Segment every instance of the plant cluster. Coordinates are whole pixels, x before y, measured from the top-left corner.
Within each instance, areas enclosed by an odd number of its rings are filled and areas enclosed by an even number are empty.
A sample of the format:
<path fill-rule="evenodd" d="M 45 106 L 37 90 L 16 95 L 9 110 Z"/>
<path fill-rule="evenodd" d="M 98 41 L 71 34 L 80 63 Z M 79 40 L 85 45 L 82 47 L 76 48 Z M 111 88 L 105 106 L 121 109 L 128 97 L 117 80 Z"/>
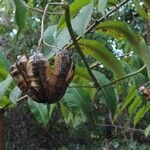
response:
<path fill-rule="evenodd" d="M 140 144 L 135 141 L 144 142 L 149 141 L 150 127 L 149 121 L 150 99 L 150 33 L 149 22 L 150 4 L 150 0 L 126 0 L 122 1 L 116 0 L 81 0 L 56 2 L 32 0 L 3 0 L 0 3 L 2 17 L 0 17 L 0 88 L 0 108 L 1 118 L 8 109 L 13 109 L 25 100 L 33 115 L 39 124 L 43 126 L 45 133 L 49 133 L 51 127 L 57 132 L 54 122 L 61 128 L 61 124 L 63 129 L 67 128 L 68 135 L 60 135 L 64 142 L 60 142 L 54 138 L 51 139 L 58 142 L 58 147 L 73 149 L 94 149 L 101 148 L 112 149 L 110 148 L 119 149 L 123 148 L 132 149 L 137 149 Z M 10 64 L 15 63 L 17 55 L 31 55 L 40 50 L 46 58 L 48 64 L 52 63 L 56 54 L 63 49 L 71 54 L 75 64 L 75 71 L 73 79 L 69 85 L 60 84 L 65 94 L 59 102 L 50 105 L 48 104 L 38 103 L 27 96 L 25 90 L 21 91 L 20 89 L 13 80 L 9 73 Z M 58 76 L 61 74 L 63 69 L 62 60 L 58 58 L 58 68 L 60 67 Z M 45 94 L 42 86 L 40 86 L 38 101 Z M 65 138 L 68 140 L 75 139 L 78 143 L 73 145 L 66 142 Z M 0 131 L 4 136 L 3 127 L 3 120 L 0 118 Z M 40 76 L 41 71 L 39 70 L 38 83 L 43 84 L 40 79 L 46 79 Z M 0 149 L 4 144 L 4 140 L 0 142 Z M 31 92 L 33 97 L 38 94 L 34 92 Z M 147 149 L 146 143 L 145 148 L 142 144 L 141 147 Z M 142 137 L 145 141 L 143 141 L 138 137 Z M 57 81 L 62 82 L 58 77 Z M 45 90 L 50 87 L 46 86 Z"/>

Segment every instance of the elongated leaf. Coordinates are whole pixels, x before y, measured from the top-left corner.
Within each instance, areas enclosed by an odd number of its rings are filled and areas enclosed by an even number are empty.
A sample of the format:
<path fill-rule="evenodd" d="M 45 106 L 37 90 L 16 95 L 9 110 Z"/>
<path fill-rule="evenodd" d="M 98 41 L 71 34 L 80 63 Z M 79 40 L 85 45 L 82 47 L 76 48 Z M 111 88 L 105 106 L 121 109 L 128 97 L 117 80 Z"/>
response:
<path fill-rule="evenodd" d="M 101 96 L 99 96 L 100 100 L 104 100 L 103 101 L 106 105 L 110 111 L 113 117 L 114 113 L 115 114 L 117 106 L 117 97 L 113 86 L 109 86 L 102 88 L 98 94 Z M 100 84 L 101 85 L 105 85 L 110 83 L 110 80 L 107 79 L 104 74 L 101 73 L 97 71 L 92 71 L 94 74 L 96 78 Z M 92 80 L 89 75 L 86 69 L 81 67 L 77 67 L 76 70 L 75 75 L 81 76 L 83 78 L 92 82 Z"/>
<path fill-rule="evenodd" d="M 76 65 L 75 71 L 75 75 L 77 75 L 87 80 L 92 81 L 92 80 L 86 69 L 78 65 Z"/>
<path fill-rule="evenodd" d="M 98 31 L 111 36 L 117 39 L 124 39 L 128 40 L 129 43 L 137 47 L 139 46 L 139 42 L 138 37 L 127 25 L 126 23 L 118 21 L 106 21 L 101 23 L 97 26 L 96 30 L 97 28 L 97 32 Z"/>
<path fill-rule="evenodd" d="M 87 26 L 88 25 L 92 14 L 93 8 L 93 3 L 90 3 L 82 8 L 79 13 L 71 22 L 72 22 L 72 26 L 74 30 L 78 35 L 83 36 L 84 36 L 85 31 Z M 70 35 L 67 28 L 64 28 L 63 30 L 59 32 L 59 33 L 56 37 L 54 43 L 59 49 L 64 47 L 71 39 Z M 57 49 L 55 48 L 53 48 L 53 51 L 57 51 Z M 49 33 L 51 31 L 46 32 Z M 87 4 L 87 2 L 85 3 Z M 50 34 L 46 34 L 48 35 Z M 47 40 L 48 42 L 48 39 Z"/>
<path fill-rule="evenodd" d="M 69 40 L 70 42 L 71 38 L 67 28 L 64 29 L 60 32 L 56 38 L 56 44 L 58 48 L 61 48 L 65 46 L 68 42 Z"/>
<path fill-rule="evenodd" d="M 100 97 L 100 99 L 104 101 L 110 112 L 111 112 L 111 113 L 113 117 L 116 111 L 117 105 L 117 97 L 113 86 L 108 86 L 103 88 L 102 88 L 99 93 Z M 100 84 L 101 85 L 105 85 L 111 82 L 105 77 L 105 75 L 97 71 L 93 71 L 94 74 L 96 78 Z"/>
<path fill-rule="evenodd" d="M 143 38 L 144 37 L 139 36 L 139 35 L 134 33 L 128 26 L 128 25 L 122 22 L 116 21 L 105 21 L 107 22 L 100 23 L 97 27 L 97 31 L 99 31 L 112 36 L 113 37 L 119 39 L 124 39 L 128 41 L 133 48 L 134 51 L 141 57 L 145 64 L 146 65 L 149 77 L 150 79 L 150 50 L 146 44 Z"/>
<path fill-rule="evenodd" d="M 139 110 L 135 116 L 134 119 L 134 126 L 136 126 L 139 121 L 143 118 L 144 114 L 150 110 L 150 103 L 145 104 L 147 105 L 143 105 L 143 107 L 139 109 Z"/>
<path fill-rule="evenodd" d="M 46 104 L 38 103 L 34 101 L 29 98 L 28 101 L 28 103 L 30 107 L 31 111 L 38 122 L 45 126 L 45 128 L 48 123 L 49 121 L 49 112 L 48 108 Z"/>
<path fill-rule="evenodd" d="M 98 9 L 103 15 L 104 13 L 104 12 L 107 2 L 107 0 L 99 0 L 98 3 Z"/>
<path fill-rule="evenodd" d="M 56 25 L 52 26 L 50 26 L 45 30 L 44 35 L 44 41 L 49 44 L 52 44 L 54 42 L 56 34 Z"/>
<path fill-rule="evenodd" d="M 109 8 L 109 6 L 115 6 L 116 6 L 116 5 L 118 1 L 119 0 L 108 0 L 107 4 Z"/>
<path fill-rule="evenodd" d="M 137 108 L 141 103 L 142 102 L 141 97 L 137 96 L 134 100 L 133 102 L 130 106 L 128 110 L 129 112 L 130 117 L 132 117 L 134 113 L 135 113 Z"/>
<path fill-rule="evenodd" d="M 15 17 L 18 28 L 18 34 L 25 26 L 25 18 L 27 9 L 23 1 L 21 0 L 14 0 L 15 6 L 16 6 L 15 13 Z"/>
<path fill-rule="evenodd" d="M 12 102 L 7 96 L 3 96 L 0 101 L 0 109 L 2 108 L 6 108 L 4 109 L 9 108 L 10 108 L 14 106 L 14 104 Z"/>
<path fill-rule="evenodd" d="M 71 3 L 69 7 L 70 7 L 70 15 L 71 19 L 77 14 L 82 7 L 89 4 L 90 2 L 91 4 L 91 0 L 76 0 L 75 2 Z M 60 29 L 61 27 L 61 29 L 65 27 L 66 23 L 65 22 L 65 15 L 62 15 L 59 21 L 58 25 L 58 29 Z"/>
<path fill-rule="evenodd" d="M 73 128 L 75 128 L 82 124 L 86 122 L 86 119 L 85 114 L 84 116 L 82 111 L 79 111 L 76 115 L 75 113 L 74 120 L 73 119 L 72 124 Z"/>
<path fill-rule="evenodd" d="M 16 104 L 18 99 L 22 92 L 17 86 L 11 91 L 11 92 L 9 96 L 9 99 L 15 104 Z"/>
<path fill-rule="evenodd" d="M 57 106 L 57 104 L 52 104 L 50 105 L 49 114 L 49 121 L 51 119 L 52 115 L 52 114 Z"/>
<path fill-rule="evenodd" d="M 150 134 L 150 124 L 144 131 L 145 136 L 148 137 Z"/>
<path fill-rule="evenodd" d="M 79 44 L 83 51 L 84 52 L 91 55 L 92 56 L 100 61 L 109 69 L 114 73 L 115 77 L 119 77 L 124 75 L 124 70 L 122 65 L 118 59 L 102 44 L 98 42 L 93 40 L 88 40 L 84 39 L 79 41 Z"/>
<path fill-rule="evenodd" d="M 122 113 L 122 112 L 132 100 L 133 100 L 137 93 L 136 87 L 135 86 L 131 86 L 133 87 L 130 87 L 129 93 L 124 102 L 120 109 L 119 108 L 118 114 Z"/>
<path fill-rule="evenodd" d="M 92 15 L 93 9 L 93 3 L 91 3 L 87 5 L 82 8 L 79 13 L 72 21 L 72 26 L 74 30 L 77 34 L 78 35 L 79 35 L 83 37 L 85 33 L 87 27 L 90 21 Z"/>
<path fill-rule="evenodd" d="M 93 113 L 91 99 L 89 95 L 82 89 L 77 89 L 79 88 L 71 87 L 73 88 L 69 88 L 66 93 L 64 97 L 65 101 L 68 103 L 69 100 L 71 105 L 67 105 L 73 107 L 73 105 L 76 109 L 78 106 L 78 109 L 82 109 L 81 110 L 86 117 L 90 122 L 92 126 L 95 126 L 95 119 Z"/>
<path fill-rule="evenodd" d="M 65 106 L 64 104 L 60 103 L 61 105 L 61 111 L 64 118 L 66 124 L 68 124 L 73 121 L 73 115 L 71 111 L 66 107 Z"/>
<path fill-rule="evenodd" d="M 12 81 L 13 80 L 11 76 L 9 75 L 5 80 L 0 83 L 0 101 L 5 94 L 8 89 L 8 88 L 10 85 Z"/>
<path fill-rule="evenodd" d="M 1 68 L 0 69 L 0 82 L 4 80 L 6 78 L 9 73 L 9 71 L 8 73 L 5 69 Z"/>
<path fill-rule="evenodd" d="M 140 1 L 138 0 L 132 0 L 132 1 L 134 4 L 138 12 L 142 17 L 146 19 L 150 18 L 150 16 L 148 16 L 148 15 L 144 10 L 144 8 L 140 5 Z"/>
<path fill-rule="evenodd" d="M 140 43 L 139 41 L 140 45 L 140 46 L 136 48 L 138 48 L 140 52 L 140 56 L 144 62 L 146 66 L 149 78 L 150 80 L 150 49 L 146 44 L 143 38 L 141 38 Z"/>

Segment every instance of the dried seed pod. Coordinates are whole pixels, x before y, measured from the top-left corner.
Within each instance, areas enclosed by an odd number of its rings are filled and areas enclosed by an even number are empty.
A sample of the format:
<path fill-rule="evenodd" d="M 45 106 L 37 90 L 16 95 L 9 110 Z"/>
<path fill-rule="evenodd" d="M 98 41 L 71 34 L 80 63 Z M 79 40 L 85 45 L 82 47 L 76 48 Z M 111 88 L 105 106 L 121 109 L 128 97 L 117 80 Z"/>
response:
<path fill-rule="evenodd" d="M 150 97 L 150 89 L 145 87 L 146 86 L 141 86 L 139 89 L 139 93 L 144 96 L 144 97 L 149 99 Z"/>
<path fill-rule="evenodd" d="M 11 66 L 11 68 L 10 73 L 17 83 L 17 85 L 23 92 L 27 92 L 28 88 L 28 84 L 24 81 L 24 79 L 22 75 L 18 69 L 16 65 L 16 62 L 15 64 Z"/>
<path fill-rule="evenodd" d="M 56 101 L 62 98 L 65 93 L 68 86 L 70 82 L 73 77 L 74 73 L 74 64 L 68 51 L 64 49 L 58 52 L 55 57 L 54 67 L 54 71 L 50 74 L 49 87 L 49 97 L 48 99 L 52 101 Z"/>
<path fill-rule="evenodd" d="M 38 98 L 39 100 L 37 101 L 42 102 L 46 102 L 48 97 L 47 94 L 48 94 L 47 91 L 48 84 L 47 83 L 47 74 L 49 74 L 49 68 L 50 68 L 48 60 L 42 55 L 44 54 L 38 53 L 35 54 L 28 58 L 30 59 L 29 60 L 27 66 L 27 74 L 29 78 L 30 82 L 30 86 L 35 90 L 34 93 Z"/>
<path fill-rule="evenodd" d="M 26 66 L 28 61 L 26 56 L 24 55 L 19 57 L 14 65 L 12 65 L 11 70 L 10 72 L 12 76 L 16 81 L 18 86 L 23 92 L 27 92 L 28 90 L 29 83 L 28 81 L 28 77 L 26 73 Z"/>
<path fill-rule="evenodd" d="M 64 49 L 63 49 L 56 54 L 54 61 L 54 65 L 48 62 L 48 60 L 44 57 L 42 53 L 37 53 L 33 55 L 28 58 L 28 57 L 24 55 L 18 58 L 18 59 L 15 64 L 11 67 L 11 74 L 17 82 L 18 87 L 24 92 L 29 95 L 32 99 L 38 102 L 46 103 L 50 103 L 50 104 L 58 101 L 62 98 L 65 93 L 68 86 L 73 77 L 74 73 L 74 64 L 68 51 Z"/>
<path fill-rule="evenodd" d="M 25 93 L 31 97 L 35 99 L 37 99 L 37 98 L 33 93 L 34 89 L 30 88 L 30 83 L 29 78 L 27 74 L 27 69 L 26 69 L 28 61 L 28 60 L 27 56 L 23 55 L 24 56 L 19 56 L 15 64 L 13 65 L 12 66 L 10 72 L 12 76 L 15 80 L 17 82 L 17 86 Z"/>

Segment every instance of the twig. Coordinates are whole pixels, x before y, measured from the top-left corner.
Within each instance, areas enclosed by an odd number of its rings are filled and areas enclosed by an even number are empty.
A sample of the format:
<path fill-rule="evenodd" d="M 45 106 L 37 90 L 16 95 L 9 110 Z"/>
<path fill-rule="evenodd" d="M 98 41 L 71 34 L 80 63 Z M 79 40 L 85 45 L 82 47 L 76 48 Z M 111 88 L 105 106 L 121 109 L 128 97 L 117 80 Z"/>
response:
<path fill-rule="evenodd" d="M 77 41 L 74 33 L 73 30 L 70 19 L 70 11 L 69 7 L 67 3 L 64 3 L 65 14 L 66 24 L 69 32 L 72 39 L 73 43 L 75 46 L 78 52 L 85 64 L 89 74 L 91 77 L 94 83 L 94 85 L 97 89 L 98 87 L 99 89 L 100 85 L 92 72 L 90 67 L 81 49 L 80 48 L 80 47 Z"/>
<path fill-rule="evenodd" d="M 105 127 L 111 127 L 115 128 L 126 129 L 132 131 L 142 132 L 143 134 L 143 130 L 134 128 L 127 127 L 115 125 L 107 124 L 99 124 L 97 123 L 98 126 Z"/>
<path fill-rule="evenodd" d="M 94 86 L 84 85 L 82 86 L 70 86 L 67 88 L 96 88 Z"/>
<path fill-rule="evenodd" d="M 38 44 L 37 51 L 38 53 L 40 51 L 42 43 L 43 43 L 44 31 L 44 22 L 45 18 L 49 5 L 54 5 L 61 6 L 64 4 L 62 3 L 48 3 L 45 8 L 44 11 L 42 18 L 41 25 L 41 36 Z"/>
<path fill-rule="evenodd" d="M 95 100 L 97 95 L 100 89 L 104 88 L 105 87 L 109 86 L 113 84 L 115 84 L 115 83 L 130 77 L 136 75 L 137 74 L 146 68 L 145 64 L 143 67 L 136 71 L 132 73 L 130 73 L 113 81 L 107 84 L 103 85 L 100 85 L 102 86 L 98 89 L 97 90 L 93 99 L 94 102 Z"/>
<path fill-rule="evenodd" d="M 101 85 L 100 89 L 104 87 L 111 86 L 109 85 L 115 84 L 115 83 L 128 78 L 133 76 L 136 75 L 142 71 L 147 67 L 145 65 L 138 70 L 134 72 L 128 74 L 115 80 L 114 80 L 111 82 L 107 84 Z M 94 88 L 96 87 L 90 86 L 86 85 L 88 86 L 85 85 L 83 86 L 70 86 L 70 88 L 74 87 L 81 88 Z"/>
<path fill-rule="evenodd" d="M 42 13 L 44 13 L 44 10 L 38 9 L 39 8 L 34 8 L 28 5 L 26 5 L 27 8 L 32 10 L 35 11 Z M 64 13 L 62 12 L 51 12 L 47 11 L 46 14 L 51 15 L 62 15 Z"/>
<path fill-rule="evenodd" d="M 104 85 L 101 86 L 101 88 L 112 85 L 113 84 L 120 81 L 135 75 L 139 73 L 145 69 L 146 68 L 145 64 L 143 67 L 136 71 L 128 74 L 113 81 L 108 84 Z"/>
<path fill-rule="evenodd" d="M 17 103 L 29 97 L 27 96 L 29 95 L 25 95 L 21 97 L 17 100 Z"/>
<path fill-rule="evenodd" d="M 44 34 L 44 22 L 46 14 L 49 4 L 50 3 L 48 3 L 45 8 L 44 11 L 42 18 L 41 25 L 41 36 L 38 44 L 37 51 L 38 53 L 40 51 L 43 40 Z"/>
<path fill-rule="evenodd" d="M 115 7 L 109 12 L 106 14 L 106 19 L 108 17 L 122 6 L 128 2 L 130 0 L 125 0 L 123 1 Z M 96 21 L 88 28 L 87 29 L 85 32 L 85 34 L 86 34 L 95 28 L 98 24 L 104 20 L 105 20 L 105 17 L 104 16 L 102 17 Z M 73 47 L 73 42 L 72 42 L 66 46 L 64 47 L 67 49 L 69 49 L 72 45 Z M 83 37 L 79 36 L 76 38 L 77 41 L 81 39 Z"/>

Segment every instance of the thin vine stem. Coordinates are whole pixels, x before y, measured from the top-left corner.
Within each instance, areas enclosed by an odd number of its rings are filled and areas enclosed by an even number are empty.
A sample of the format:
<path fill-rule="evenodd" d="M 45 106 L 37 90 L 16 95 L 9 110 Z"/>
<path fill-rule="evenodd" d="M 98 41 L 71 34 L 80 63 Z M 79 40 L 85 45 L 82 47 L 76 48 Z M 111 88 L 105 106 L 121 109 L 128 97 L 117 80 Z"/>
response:
<path fill-rule="evenodd" d="M 37 52 L 40 52 L 41 51 L 41 47 L 43 43 L 44 33 L 44 23 L 47 12 L 49 5 L 53 5 L 62 6 L 63 4 L 64 3 L 59 3 L 55 2 L 57 3 L 48 3 L 45 8 L 44 11 L 42 18 L 41 25 L 41 34 L 38 45 L 37 50 Z"/>
<path fill-rule="evenodd" d="M 94 83 L 94 85 L 97 89 L 98 87 L 99 89 L 100 85 L 97 80 L 93 73 L 92 72 L 90 67 L 85 57 L 85 56 L 80 48 L 80 47 L 76 39 L 76 37 L 73 30 L 71 23 L 70 16 L 70 9 L 68 4 L 66 3 L 65 2 L 63 7 L 65 10 L 65 14 L 66 24 L 72 40 L 75 47 L 81 57 L 84 62 L 89 74 L 92 79 Z"/>
<path fill-rule="evenodd" d="M 104 85 L 101 86 L 101 88 L 112 85 L 112 84 L 116 84 L 115 83 L 123 80 L 133 76 L 136 75 L 142 71 L 147 67 L 145 65 L 138 70 L 134 72 L 128 74 L 115 80 L 114 80 L 108 84 Z"/>
<path fill-rule="evenodd" d="M 27 8 L 34 11 L 41 13 L 45 13 L 43 12 L 45 11 L 38 8 L 35 8 L 28 5 L 26 5 Z M 46 14 L 49 15 L 62 15 L 64 13 L 62 12 L 51 12 L 47 11 Z"/>
<path fill-rule="evenodd" d="M 43 42 L 44 32 L 44 22 L 47 11 L 49 4 L 50 3 L 48 3 L 45 8 L 44 11 L 42 18 L 41 25 L 41 37 L 40 37 L 37 49 L 37 52 L 40 52 L 41 50 L 41 46 Z"/>
<path fill-rule="evenodd" d="M 104 127 L 108 127 L 112 128 L 113 126 L 113 128 L 126 129 L 132 131 L 142 132 L 143 134 L 143 130 L 134 128 L 127 127 L 115 125 L 107 124 L 101 124 L 95 123 L 99 126 Z"/>

